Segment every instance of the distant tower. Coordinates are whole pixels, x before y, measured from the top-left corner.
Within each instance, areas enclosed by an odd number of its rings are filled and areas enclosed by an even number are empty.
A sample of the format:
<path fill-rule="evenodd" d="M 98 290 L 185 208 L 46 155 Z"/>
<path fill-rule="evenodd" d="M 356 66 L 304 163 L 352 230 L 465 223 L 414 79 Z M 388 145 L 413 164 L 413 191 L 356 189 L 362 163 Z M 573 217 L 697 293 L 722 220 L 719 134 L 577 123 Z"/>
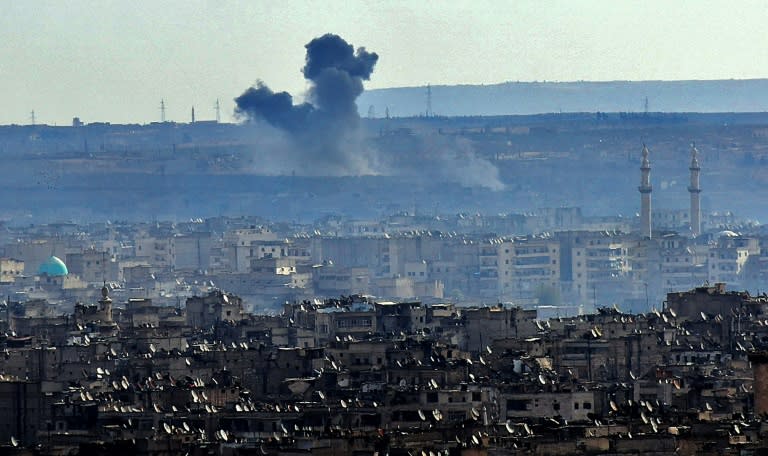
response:
<path fill-rule="evenodd" d="M 689 168 L 690 172 L 690 184 L 688 188 L 690 195 L 690 225 L 692 236 L 697 237 L 701 232 L 701 220 L 700 197 L 701 190 L 699 177 L 700 175 L 700 168 L 698 160 L 698 151 L 693 143 L 691 150 L 691 163 Z"/>
<path fill-rule="evenodd" d="M 191 111 L 191 123 L 195 123 L 195 111 L 194 106 L 192 106 Z"/>
<path fill-rule="evenodd" d="M 105 281 L 101 291 L 102 299 L 99 300 L 100 307 L 99 310 L 103 312 L 103 316 L 106 321 L 103 323 L 111 323 L 113 319 L 112 301 L 109 295 L 109 291 Z"/>
<path fill-rule="evenodd" d="M 219 99 L 217 99 L 214 107 L 215 109 L 215 118 L 217 123 L 221 122 L 220 121 L 220 104 Z"/>
<path fill-rule="evenodd" d="M 164 101 L 165 100 L 161 99 L 160 108 L 161 118 L 161 122 L 166 122 L 166 110 L 165 106 Z"/>
<path fill-rule="evenodd" d="M 30 114 L 30 117 L 31 125 L 36 125 L 36 117 L 35 112 L 33 109 Z"/>
<path fill-rule="evenodd" d="M 426 96 L 427 94 L 426 105 L 426 117 L 431 117 L 433 116 L 432 109 L 432 97 L 431 86 L 429 83 L 427 86 L 427 91 Z"/>
<path fill-rule="evenodd" d="M 641 195 L 640 231 L 641 235 L 650 239 L 652 234 L 651 213 L 651 197 L 652 187 L 650 183 L 650 163 L 648 159 L 649 152 L 647 146 L 644 145 L 642 150 L 641 177 L 641 183 L 638 189 Z"/>

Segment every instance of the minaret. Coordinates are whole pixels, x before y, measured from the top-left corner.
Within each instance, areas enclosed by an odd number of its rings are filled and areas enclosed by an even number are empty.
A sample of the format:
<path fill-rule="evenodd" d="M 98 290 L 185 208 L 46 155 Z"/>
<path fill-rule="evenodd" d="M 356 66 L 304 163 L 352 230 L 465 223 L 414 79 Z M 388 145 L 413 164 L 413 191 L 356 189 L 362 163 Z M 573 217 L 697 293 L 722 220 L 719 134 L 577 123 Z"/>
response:
<path fill-rule="evenodd" d="M 642 152 L 641 177 L 641 183 L 638 189 L 641 195 L 640 229 L 640 232 L 643 237 L 651 238 L 651 196 L 652 188 L 650 182 L 650 163 L 648 159 L 649 152 L 647 146 L 644 145 Z"/>
<path fill-rule="evenodd" d="M 694 143 L 691 150 L 691 164 L 689 168 L 690 172 L 690 184 L 688 188 L 690 195 L 690 223 L 691 233 L 693 237 L 697 237 L 701 232 L 701 220 L 700 197 L 701 190 L 699 181 L 700 169 L 698 158 L 698 152 Z"/>
<path fill-rule="evenodd" d="M 99 310 L 103 312 L 103 316 L 105 320 L 103 323 L 112 323 L 113 316 L 112 313 L 112 301 L 109 295 L 109 290 L 104 281 L 104 285 L 101 291 L 102 299 L 98 301 L 100 305 L 100 309 Z"/>

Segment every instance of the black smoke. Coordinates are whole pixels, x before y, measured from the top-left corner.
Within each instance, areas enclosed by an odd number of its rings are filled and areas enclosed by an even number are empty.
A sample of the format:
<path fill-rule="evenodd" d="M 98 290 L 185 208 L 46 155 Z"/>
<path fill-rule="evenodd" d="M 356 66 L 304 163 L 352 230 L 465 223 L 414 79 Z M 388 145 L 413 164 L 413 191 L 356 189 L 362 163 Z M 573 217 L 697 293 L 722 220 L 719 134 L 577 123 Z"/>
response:
<path fill-rule="evenodd" d="M 361 47 L 356 50 L 342 38 L 332 33 L 311 40 L 306 46 L 306 63 L 302 71 L 309 84 L 305 103 L 294 104 L 293 98 L 288 92 L 275 92 L 261 81 L 236 98 L 236 115 L 248 121 L 254 122 L 262 120 L 286 134 L 290 146 L 285 148 L 286 159 L 303 174 L 358 174 L 372 172 L 371 156 L 365 152 L 357 135 L 360 120 L 355 100 L 363 93 L 363 81 L 369 80 L 379 56 Z"/>

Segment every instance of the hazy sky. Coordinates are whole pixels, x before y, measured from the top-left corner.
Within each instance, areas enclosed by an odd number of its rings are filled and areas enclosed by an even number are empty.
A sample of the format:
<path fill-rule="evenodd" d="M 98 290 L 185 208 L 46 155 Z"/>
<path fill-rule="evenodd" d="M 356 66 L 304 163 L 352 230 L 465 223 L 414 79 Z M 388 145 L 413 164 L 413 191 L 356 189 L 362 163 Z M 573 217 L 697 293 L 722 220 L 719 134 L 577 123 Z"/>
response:
<path fill-rule="evenodd" d="M 0 123 L 28 123 L 34 108 L 38 123 L 69 124 L 75 115 L 87 122 L 99 121 L 148 123 L 160 119 L 160 99 L 166 100 L 166 119 L 187 122 L 194 104 L 198 119 L 213 119 L 215 99 L 221 99 L 222 120 L 230 120 L 234 98 L 259 78 L 275 89 L 300 95 L 306 86 L 300 73 L 306 42 L 329 31 L 379 54 L 380 60 L 367 88 L 440 84 L 488 84 L 509 81 L 531 81 L 768 78 L 768 1 L 618 1 L 526 1 L 425 1 L 328 1 L 170 1 L 148 0 L 114 1 L 34 1 L 0 0 L 0 85 L 2 92 Z"/>

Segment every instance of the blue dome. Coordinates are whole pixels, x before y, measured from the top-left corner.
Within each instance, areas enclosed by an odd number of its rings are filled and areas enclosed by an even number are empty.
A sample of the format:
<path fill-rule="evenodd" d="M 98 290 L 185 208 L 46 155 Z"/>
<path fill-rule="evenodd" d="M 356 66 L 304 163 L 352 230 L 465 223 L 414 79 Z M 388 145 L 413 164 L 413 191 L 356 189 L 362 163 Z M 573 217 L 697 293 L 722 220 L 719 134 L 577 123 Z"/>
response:
<path fill-rule="evenodd" d="M 57 276 L 64 276 L 68 275 L 68 268 L 62 260 L 55 256 L 51 256 L 43 263 L 39 266 L 38 272 L 40 275 Z"/>

